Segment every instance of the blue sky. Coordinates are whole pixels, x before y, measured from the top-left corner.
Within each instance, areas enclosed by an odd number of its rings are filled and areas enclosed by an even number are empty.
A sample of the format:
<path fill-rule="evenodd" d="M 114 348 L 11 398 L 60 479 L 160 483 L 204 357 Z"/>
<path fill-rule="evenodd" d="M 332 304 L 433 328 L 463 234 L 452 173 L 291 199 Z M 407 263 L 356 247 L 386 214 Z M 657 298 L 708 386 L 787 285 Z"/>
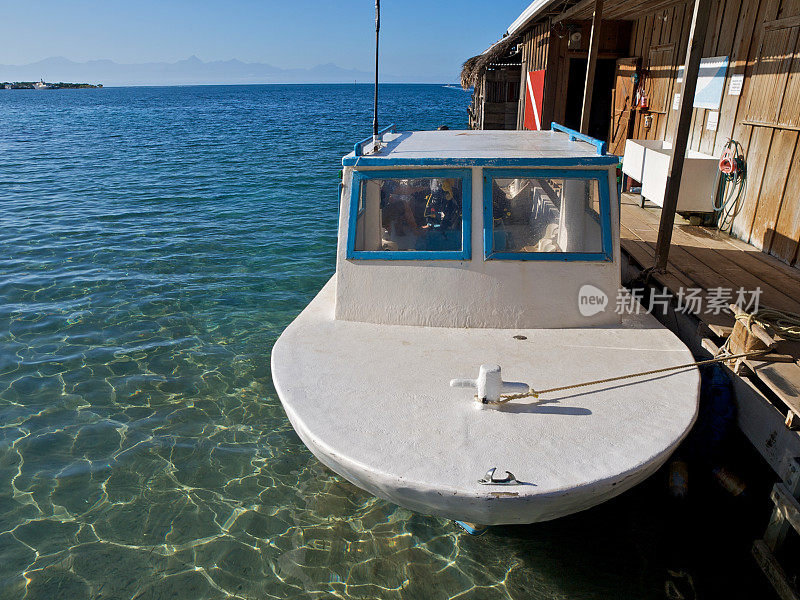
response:
<path fill-rule="evenodd" d="M 195 54 L 204 61 L 236 58 L 248 62 L 266 62 L 282 68 L 308 67 L 332 62 L 342 67 L 372 71 L 374 0 L 125 0 L 1 0 L 3 51 L 0 64 L 24 64 L 57 55 L 78 61 L 107 58 L 119 62 L 175 61 Z M 498 38 L 528 4 L 530 0 L 382 0 L 381 67 L 385 73 L 408 78 L 455 80 L 463 60 L 481 51 Z"/>

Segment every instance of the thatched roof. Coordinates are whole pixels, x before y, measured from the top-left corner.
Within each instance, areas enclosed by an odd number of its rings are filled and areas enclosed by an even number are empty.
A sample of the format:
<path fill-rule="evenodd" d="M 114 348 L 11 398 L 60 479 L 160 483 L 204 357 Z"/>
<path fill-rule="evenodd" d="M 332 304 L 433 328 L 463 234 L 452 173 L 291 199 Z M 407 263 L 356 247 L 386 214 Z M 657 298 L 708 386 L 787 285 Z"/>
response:
<path fill-rule="evenodd" d="M 559 12 L 568 6 L 591 3 L 591 0 L 543 0 L 533 0 L 530 4 L 511 25 L 501 39 L 481 54 L 467 60 L 462 66 L 461 79 L 462 86 L 466 89 L 476 84 L 487 67 L 494 63 L 502 61 L 514 44 L 531 25 Z"/>
<path fill-rule="evenodd" d="M 461 75 L 461 85 L 465 89 L 475 85 L 486 68 L 492 63 L 497 61 L 505 56 L 511 48 L 516 38 L 515 36 L 505 36 L 482 53 L 469 59 L 463 63 Z"/>
<path fill-rule="evenodd" d="M 467 89 L 474 85 L 474 81 L 478 79 L 475 75 L 476 70 L 476 66 L 482 55 L 478 55 L 470 58 L 463 63 L 460 80 L 461 82 L 462 88 Z"/>

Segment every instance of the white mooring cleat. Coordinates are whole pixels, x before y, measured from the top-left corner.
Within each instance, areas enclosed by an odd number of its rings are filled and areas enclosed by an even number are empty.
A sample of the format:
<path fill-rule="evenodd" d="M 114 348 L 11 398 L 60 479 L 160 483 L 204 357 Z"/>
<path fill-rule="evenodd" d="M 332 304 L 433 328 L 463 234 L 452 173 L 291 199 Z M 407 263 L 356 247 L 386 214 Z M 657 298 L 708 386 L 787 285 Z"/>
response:
<path fill-rule="evenodd" d="M 478 402 L 477 408 L 483 409 L 499 401 L 502 393 L 527 393 L 530 389 L 528 384 L 519 382 L 507 382 L 502 380 L 501 373 L 501 367 L 498 365 L 482 364 L 477 379 L 453 379 L 449 382 L 451 387 L 466 388 L 475 388 L 477 391 L 476 395 Z"/>

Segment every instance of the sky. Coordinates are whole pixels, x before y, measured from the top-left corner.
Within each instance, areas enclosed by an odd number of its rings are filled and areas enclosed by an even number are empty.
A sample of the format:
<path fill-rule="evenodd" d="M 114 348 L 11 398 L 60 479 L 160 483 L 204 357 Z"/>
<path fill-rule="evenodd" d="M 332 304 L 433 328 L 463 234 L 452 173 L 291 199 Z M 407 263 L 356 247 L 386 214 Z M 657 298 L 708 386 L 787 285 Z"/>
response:
<path fill-rule="evenodd" d="M 247 62 L 265 62 L 281 68 L 306 68 L 329 63 L 370 72 L 373 68 L 374 0 L 40 0 L 0 0 L 0 20 L 3 24 L 0 64 L 21 65 L 58 55 L 80 62 L 97 59 L 110 59 L 121 63 L 172 62 L 195 55 L 204 61 L 238 59 Z M 457 80 L 462 62 L 495 42 L 531 0 L 383 0 L 381 8 L 381 71 L 411 81 L 418 79 Z"/>

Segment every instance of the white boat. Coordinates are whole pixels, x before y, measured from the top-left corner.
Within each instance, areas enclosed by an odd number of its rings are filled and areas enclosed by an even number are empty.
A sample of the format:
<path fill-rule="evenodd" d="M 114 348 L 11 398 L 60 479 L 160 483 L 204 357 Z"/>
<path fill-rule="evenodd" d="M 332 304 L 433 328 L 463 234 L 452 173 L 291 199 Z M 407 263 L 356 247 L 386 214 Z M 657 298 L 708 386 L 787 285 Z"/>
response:
<path fill-rule="evenodd" d="M 374 151 L 371 137 L 344 158 L 336 274 L 280 337 L 272 352 L 272 373 L 278 395 L 297 434 L 322 463 L 369 493 L 420 513 L 486 525 L 534 523 L 584 510 L 624 492 L 658 470 L 690 430 L 698 409 L 699 375 L 697 368 L 509 400 L 503 393 L 550 388 L 688 363 L 694 358 L 680 340 L 649 314 L 618 314 L 617 301 L 637 306 L 620 286 L 619 206 L 616 188 L 616 157 L 606 156 L 602 143 L 554 125 L 556 131 L 480 131 L 382 132 L 380 150 Z"/>
<path fill-rule="evenodd" d="M 39 82 L 35 82 L 33 85 L 33 89 L 38 90 L 51 89 L 52 85 L 45 83 L 43 79 L 42 78 Z"/>

